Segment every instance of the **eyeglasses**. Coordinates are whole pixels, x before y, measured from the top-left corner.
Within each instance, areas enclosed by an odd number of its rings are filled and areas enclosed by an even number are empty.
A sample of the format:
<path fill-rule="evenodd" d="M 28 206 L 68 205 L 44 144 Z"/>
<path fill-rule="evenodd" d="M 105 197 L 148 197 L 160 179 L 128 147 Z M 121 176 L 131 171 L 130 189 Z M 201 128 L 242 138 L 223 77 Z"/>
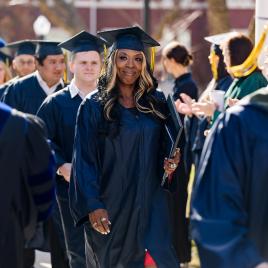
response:
<path fill-rule="evenodd" d="M 22 60 L 20 60 L 17 62 L 21 65 L 33 65 L 34 64 L 34 60 L 30 60 L 26 61 Z"/>

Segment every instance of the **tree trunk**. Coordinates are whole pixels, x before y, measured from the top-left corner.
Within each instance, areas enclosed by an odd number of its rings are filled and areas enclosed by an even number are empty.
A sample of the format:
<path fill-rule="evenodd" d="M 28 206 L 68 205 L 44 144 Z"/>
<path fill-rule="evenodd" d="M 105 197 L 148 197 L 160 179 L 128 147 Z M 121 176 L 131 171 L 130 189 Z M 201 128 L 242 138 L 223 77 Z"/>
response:
<path fill-rule="evenodd" d="M 212 35 L 226 32 L 230 31 L 230 27 L 229 16 L 227 7 L 226 2 L 226 0 L 207 0 L 208 5 L 207 14 L 208 24 L 209 34 Z"/>

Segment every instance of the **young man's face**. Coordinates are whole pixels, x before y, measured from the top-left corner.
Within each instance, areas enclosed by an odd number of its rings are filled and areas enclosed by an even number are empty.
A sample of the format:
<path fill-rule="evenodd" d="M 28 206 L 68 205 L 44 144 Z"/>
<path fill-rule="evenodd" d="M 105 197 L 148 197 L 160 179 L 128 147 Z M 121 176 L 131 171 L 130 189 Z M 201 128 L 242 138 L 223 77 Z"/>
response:
<path fill-rule="evenodd" d="M 100 55 L 98 52 L 94 51 L 87 51 L 85 52 L 79 52 L 74 55 L 72 60 L 70 63 L 70 70 L 74 75 L 76 80 L 80 82 L 87 83 L 95 83 L 99 77 L 101 69 L 101 60 Z"/>
<path fill-rule="evenodd" d="M 36 67 L 35 60 L 34 56 L 25 54 L 21 54 L 21 55 L 16 56 L 12 64 L 13 68 L 18 76 L 21 77 L 25 76 L 35 71 Z"/>
<path fill-rule="evenodd" d="M 59 82 L 59 81 L 62 77 L 66 66 L 65 65 L 64 54 L 59 54 L 61 55 L 48 55 L 43 62 L 43 66 L 37 63 L 37 68 L 41 76 L 46 83 L 50 85 L 53 85 Z"/>

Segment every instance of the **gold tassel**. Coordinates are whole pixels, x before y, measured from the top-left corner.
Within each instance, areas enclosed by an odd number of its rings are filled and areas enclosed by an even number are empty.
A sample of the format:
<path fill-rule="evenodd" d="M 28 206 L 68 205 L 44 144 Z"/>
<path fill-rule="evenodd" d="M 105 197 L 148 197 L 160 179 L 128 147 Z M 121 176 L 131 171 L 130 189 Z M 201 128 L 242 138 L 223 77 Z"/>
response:
<path fill-rule="evenodd" d="M 257 67 L 257 61 L 263 47 L 268 31 L 268 26 L 266 25 L 258 42 L 253 49 L 248 57 L 242 64 L 235 66 L 233 66 L 229 67 L 229 71 L 237 78 L 246 76 L 252 73 Z"/>
<path fill-rule="evenodd" d="M 215 59 L 216 55 L 216 54 L 214 50 L 211 50 L 209 57 L 211 62 L 211 69 L 214 80 L 217 80 L 218 78 L 218 69 L 217 71 L 218 67 Z"/>
<path fill-rule="evenodd" d="M 107 47 L 104 43 L 104 61 L 106 61 L 108 52 L 107 49 Z"/>
<path fill-rule="evenodd" d="M 150 66 L 152 73 L 154 71 L 155 63 L 155 49 L 153 46 L 151 49 L 151 55 Z"/>
<path fill-rule="evenodd" d="M 64 83 L 67 84 L 68 82 L 68 76 L 67 71 L 68 73 L 67 64 L 67 58 L 68 60 L 67 54 L 68 53 L 64 52 L 64 58 L 65 66 L 66 66 L 64 71 L 63 78 Z"/>

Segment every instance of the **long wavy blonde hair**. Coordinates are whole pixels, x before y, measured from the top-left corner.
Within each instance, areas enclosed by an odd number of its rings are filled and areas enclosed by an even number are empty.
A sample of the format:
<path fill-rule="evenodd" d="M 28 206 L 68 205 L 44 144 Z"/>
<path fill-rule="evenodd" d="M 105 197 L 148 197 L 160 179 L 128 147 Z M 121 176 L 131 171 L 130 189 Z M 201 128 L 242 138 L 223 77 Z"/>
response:
<path fill-rule="evenodd" d="M 152 114 L 156 116 L 161 119 L 165 119 L 165 115 L 157 109 L 157 99 L 153 98 L 152 93 L 156 90 L 157 84 L 155 79 L 150 71 L 148 67 L 147 61 L 144 53 L 142 52 L 143 57 L 141 74 L 139 78 L 136 82 L 135 90 L 134 95 L 134 102 L 136 107 L 140 112 L 145 113 Z M 117 75 L 116 58 L 119 50 L 115 50 L 111 52 L 104 65 L 101 76 L 99 82 L 99 89 L 101 96 L 103 100 L 104 108 L 104 114 L 105 118 L 109 121 L 113 121 L 112 110 L 119 97 L 119 92 L 117 86 Z M 141 103 L 141 99 L 145 99 L 142 105 Z"/>

